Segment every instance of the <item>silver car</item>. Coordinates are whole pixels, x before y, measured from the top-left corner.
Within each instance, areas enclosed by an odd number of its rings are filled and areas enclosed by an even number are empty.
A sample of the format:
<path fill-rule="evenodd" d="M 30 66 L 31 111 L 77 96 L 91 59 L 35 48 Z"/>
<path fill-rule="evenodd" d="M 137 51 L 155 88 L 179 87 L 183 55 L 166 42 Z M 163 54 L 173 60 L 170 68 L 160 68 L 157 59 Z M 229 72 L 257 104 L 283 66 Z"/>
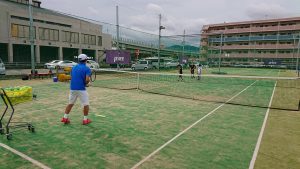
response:
<path fill-rule="evenodd" d="M 171 61 L 166 63 L 166 68 L 174 68 L 178 66 L 179 64 L 180 63 L 176 60 Z"/>
<path fill-rule="evenodd" d="M 0 57 L 0 75 L 5 75 L 6 73 L 5 66 Z"/>
<path fill-rule="evenodd" d="M 57 66 L 61 68 L 68 67 L 72 67 L 76 65 L 77 65 L 77 63 L 72 61 L 66 60 L 62 61 L 59 61 L 57 64 Z"/>
<path fill-rule="evenodd" d="M 44 67 L 48 69 L 55 69 L 57 65 L 60 61 L 61 60 L 54 60 L 50 62 L 45 64 Z"/>
<path fill-rule="evenodd" d="M 152 63 L 150 62 L 152 61 L 143 60 L 138 61 L 135 65 L 134 63 L 131 67 L 132 70 L 143 70 L 152 69 L 153 67 Z"/>
<path fill-rule="evenodd" d="M 87 60 L 86 64 L 89 68 L 94 69 L 99 69 L 100 67 L 98 63 L 92 60 Z"/>

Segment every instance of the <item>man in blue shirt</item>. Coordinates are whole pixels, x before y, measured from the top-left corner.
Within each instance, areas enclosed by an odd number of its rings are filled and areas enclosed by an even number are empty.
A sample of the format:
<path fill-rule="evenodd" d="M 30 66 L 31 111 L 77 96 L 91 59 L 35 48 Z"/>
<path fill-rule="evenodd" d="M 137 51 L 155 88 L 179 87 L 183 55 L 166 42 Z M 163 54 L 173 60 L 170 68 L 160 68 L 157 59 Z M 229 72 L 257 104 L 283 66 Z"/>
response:
<path fill-rule="evenodd" d="M 83 112 L 84 116 L 82 124 L 85 125 L 91 123 L 91 119 L 88 119 L 89 107 L 89 101 L 88 94 L 85 87 L 90 81 L 91 72 L 90 68 L 86 66 L 86 62 L 88 58 L 86 54 L 80 54 L 78 57 L 79 63 L 75 66 L 72 68 L 71 75 L 70 90 L 69 99 L 69 103 L 65 110 L 65 112 L 64 116 L 61 121 L 65 124 L 69 124 L 70 122 L 69 117 L 68 117 L 70 112 L 78 97 L 80 98 L 81 104 L 83 107 Z"/>

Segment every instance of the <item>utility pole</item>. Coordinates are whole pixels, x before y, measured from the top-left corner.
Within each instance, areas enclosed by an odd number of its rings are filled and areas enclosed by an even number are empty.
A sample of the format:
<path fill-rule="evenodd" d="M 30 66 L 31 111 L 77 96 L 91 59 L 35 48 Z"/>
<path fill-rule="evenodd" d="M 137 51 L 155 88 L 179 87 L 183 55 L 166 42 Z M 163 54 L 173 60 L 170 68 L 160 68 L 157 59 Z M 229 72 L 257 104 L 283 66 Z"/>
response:
<path fill-rule="evenodd" d="M 220 72 L 221 58 L 222 52 L 223 38 L 223 33 L 222 31 L 221 36 L 220 47 L 219 60 L 219 74 Z"/>
<path fill-rule="evenodd" d="M 185 49 L 185 31 L 184 29 L 183 35 L 182 48 L 182 57 L 184 57 Z"/>
<path fill-rule="evenodd" d="M 118 57 L 120 53 L 119 48 L 119 17 L 118 6 L 116 6 L 116 32 L 117 30 L 116 34 L 117 36 L 116 43 L 116 47 L 118 51 Z M 117 63 L 117 64 L 117 68 L 119 71 L 120 67 L 119 63 Z"/>
<path fill-rule="evenodd" d="M 299 72 L 300 74 L 299 70 L 300 72 L 299 67 L 299 59 L 300 45 L 300 32 L 299 34 L 298 41 L 298 46 L 297 57 L 296 70 L 297 73 L 299 78 Z"/>
<path fill-rule="evenodd" d="M 32 9 L 32 0 L 29 0 L 28 7 L 29 5 L 29 23 L 30 21 L 29 33 L 31 49 L 31 70 L 33 77 L 35 74 L 35 61 L 34 46 L 34 31 L 33 24 Z"/>
<path fill-rule="evenodd" d="M 159 34 L 158 49 L 158 70 L 160 70 L 160 54 L 161 40 L 161 14 L 159 14 Z"/>
<path fill-rule="evenodd" d="M 161 41 L 161 30 L 164 29 L 165 29 L 165 27 L 161 25 L 161 14 L 159 14 L 159 33 L 158 48 L 158 70 L 160 70 L 160 55 Z"/>

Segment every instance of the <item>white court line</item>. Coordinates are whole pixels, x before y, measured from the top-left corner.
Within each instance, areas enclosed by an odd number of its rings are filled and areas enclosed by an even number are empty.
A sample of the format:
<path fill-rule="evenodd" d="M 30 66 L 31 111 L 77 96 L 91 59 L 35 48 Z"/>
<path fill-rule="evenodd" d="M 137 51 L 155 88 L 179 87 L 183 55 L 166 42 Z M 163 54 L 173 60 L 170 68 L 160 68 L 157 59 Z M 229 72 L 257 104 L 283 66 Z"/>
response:
<path fill-rule="evenodd" d="M 105 117 L 107 116 L 95 114 L 95 116 L 102 117 L 106 118 Z"/>
<path fill-rule="evenodd" d="M 193 127 L 210 115 L 219 109 L 227 103 L 239 95 L 243 92 L 245 91 L 250 87 L 257 82 L 257 80 L 251 84 L 247 87 L 232 97 L 224 103 L 220 105 L 216 108 L 210 112 L 194 123 L 182 131 L 174 137 L 161 146 L 146 157 L 142 160 L 133 166 L 131 169 L 135 169 L 137 168 L 146 161 L 165 147 L 179 137 Z"/>
<path fill-rule="evenodd" d="M 2 143 L 0 143 L 0 146 L 6 149 L 19 156 L 27 160 L 37 166 L 43 169 L 51 169 L 51 168 L 43 164 L 38 161 L 33 159 L 26 155 L 8 146 Z"/>
<path fill-rule="evenodd" d="M 273 89 L 273 93 L 272 93 L 270 101 L 268 107 L 270 108 L 268 108 L 266 113 L 265 116 L 261 130 L 259 135 L 255 149 L 253 154 L 252 159 L 249 166 L 249 169 L 253 169 L 255 164 L 256 159 L 257 157 L 261 142 L 265 127 L 266 127 L 266 124 L 269 113 L 273 98 L 275 91 L 275 87 L 276 89 L 277 82 L 276 82 Z"/>

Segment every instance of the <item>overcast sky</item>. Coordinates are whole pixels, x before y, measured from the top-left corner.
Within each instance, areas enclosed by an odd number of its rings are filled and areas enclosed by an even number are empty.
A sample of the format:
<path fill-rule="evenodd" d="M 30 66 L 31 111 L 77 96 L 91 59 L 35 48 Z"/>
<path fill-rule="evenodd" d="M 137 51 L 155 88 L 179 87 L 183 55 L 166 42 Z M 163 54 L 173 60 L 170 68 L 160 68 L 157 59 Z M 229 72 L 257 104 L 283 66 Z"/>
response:
<path fill-rule="evenodd" d="M 42 7 L 80 16 L 104 22 L 116 24 L 116 5 L 119 5 L 119 21 L 120 25 L 134 29 L 141 30 L 147 32 L 154 33 L 158 33 L 158 15 L 162 13 L 162 25 L 166 27 L 166 30 L 163 30 L 162 35 L 168 35 L 183 34 L 183 30 L 186 30 L 186 34 L 199 34 L 203 24 L 207 24 L 228 22 L 232 22 L 259 19 L 268 19 L 272 18 L 300 16 L 300 0 L 75 0 L 42 0 Z"/>

